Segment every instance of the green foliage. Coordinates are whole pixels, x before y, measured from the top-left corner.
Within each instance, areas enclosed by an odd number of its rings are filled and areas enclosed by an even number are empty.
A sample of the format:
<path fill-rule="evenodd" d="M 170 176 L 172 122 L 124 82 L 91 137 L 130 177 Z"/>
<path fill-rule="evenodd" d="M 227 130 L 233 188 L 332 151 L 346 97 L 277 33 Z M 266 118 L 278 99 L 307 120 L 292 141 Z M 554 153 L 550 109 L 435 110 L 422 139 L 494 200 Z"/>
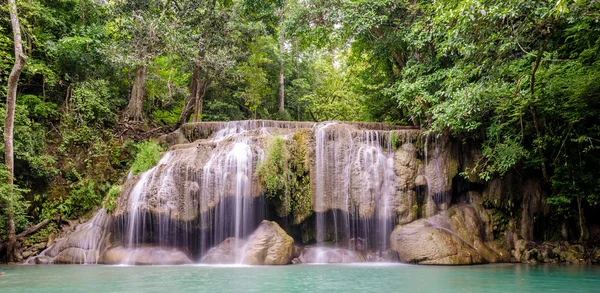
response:
<path fill-rule="evenodd" d="M 74 219 L 85 215 L 91 211 L 95 210 L 101 202 L 103 193 L 109 188 L 106 184 L 99 184 L 89 179 L 83 179 L 75 183 L 71 184 L 69 193 L 67 194 L 65 198 L 55 198 L 47 200 L 43 204 L 41 215 L 43 218 L 52 219 L 58 216 L 70 219 Z"/>
<path fill-rule="evenodd" d="M 30 203 L 24 199 L 22 195 L 28 192 L 28 190 L 20 188 L 16 185 L 11 185 L 7 184 L 9 174 L 2 164 L 0 167 L 0 212 L 0 234 L 2 238 L 6 235 L 6 209 L 10 207 L 13 210 L 15 223 L 15 228 L 17 232 L 23 230 L 29 224 L 27 212 Z"/>
<path fill-rule="evenodd" d="M 155 141 L 145 141 L 140 143 L 136 146 L 138 150 L 137 154 L 133 163 L 131 167 L 131 172 L 135 175 L 142 173 L 147 170 L 153 167 L 157 164 L 161 156 L 161 152 L 165 150 Z"/>
<path fill-rule="evenodd" d="M 96 124 L 101 125 L 107 125 L 115 122 L 117 117 L 116 113 L 110 106 L 111 104 L 106 102 L 111 100 L 110 90 L 108 84 L 105 80 L 88 80 L 74 85 L 72 91 L 71 106 L 74 112 L 74 117 L 78 123 L 90 125 Z"/>
<path fill-rule="evenodd" d="M 109 213 L 110 213 L 116 209 L 118 201 L 121 191 L 121 185 L 112 185 L 102 202 L 102 207 Z"/>
<path fill-rule="evenodd" d="M 41 123 L 35 121 L 42 118 L 37 115 L 54 114 L 54 105 L 42 102 L 35 96 L 25 96 L 23 100 L 18 97 L 15 114 L 14 145 L 16 171 L 15 175 L 18 180 L 28 178 L 43 182 L 56 172 L 52 165 L 55 159 L 51 156 L 44 153 L 44 141 L 47 131 Z M 4 107 L 0 107 L 0 118 L 2 122 L 5 119 L 6 111 Z M 0 144 L 0 153 L 4 153 L 4 144 Z M 31 184 L 21 184 L 29 189 Z M 4 126 L 2 123 L 0 130 L 4 132 Z"/>
<path fill-rule="evenodd" d="M 299 224 L 311 214 L 310 170 L 309 161 L 307 157 L 307 138 L 305 132 L 298 132 L 293 136 L 291 140 L 286 140 L 281 137 L 276 137 L 271 141 L 267 150 L 265 160 L 257 167 L 257 176 L 259 181 L 264 188 L 264 195 L 275 204 L 279 216 L 283 217 L 291 215 L 295 224 Z"/>

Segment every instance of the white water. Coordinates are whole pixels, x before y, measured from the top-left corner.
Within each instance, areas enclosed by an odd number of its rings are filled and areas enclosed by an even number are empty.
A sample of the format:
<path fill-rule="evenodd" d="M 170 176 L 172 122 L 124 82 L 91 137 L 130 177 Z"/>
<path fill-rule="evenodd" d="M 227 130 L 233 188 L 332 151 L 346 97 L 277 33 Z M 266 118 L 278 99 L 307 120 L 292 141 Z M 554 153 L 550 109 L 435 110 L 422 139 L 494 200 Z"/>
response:
<path fill-rule="evenodd" d="M 332 241 L 337 246 L 355 249 L 375 249 L 386 250 L 389 245 L 389 235 L 393 226 L 395 214 L 392 210 L 394 197 L 396 189 L 395 184 L 393 153 L 389 136 L 385 138 L 378 131 L 364 130 L 357 133 L 355 129 L 344 127 L 339 127 L 334 123 L 326 123 L 316 127 L 315 133 L 316 141 L 316 160 L 315 165 L 316 175 L 313 179 L 315 183 L 315 196 L 317 243 Z M 347 241 L 353 240 L 353 245 Z"/>

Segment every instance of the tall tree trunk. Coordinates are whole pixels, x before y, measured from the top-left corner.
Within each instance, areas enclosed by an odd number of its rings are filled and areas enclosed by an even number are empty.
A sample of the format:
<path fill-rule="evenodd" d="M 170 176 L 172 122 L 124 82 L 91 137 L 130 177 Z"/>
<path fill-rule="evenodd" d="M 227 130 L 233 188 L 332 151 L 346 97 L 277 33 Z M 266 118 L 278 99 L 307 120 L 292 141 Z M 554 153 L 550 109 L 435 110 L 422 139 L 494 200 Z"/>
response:
<path fill-rule="evenodd" d="M 531 76 L 530 81 L 530 94 L 533 99 L 535 92 L 535 76 L 536 72 L 539 67 L 540 63 L 541 63 L 543 54 L 548 41 L 548 39 L 545 39 L 540 49 L 539 50 L 532 68 Z M 536 148 L 536 151 L 540 157 L 541 163 L 542 175 L 545 183 L 549 183 L 549 177 L 546 166 L 543 150 Z M 535 106 L 531 107 L 532 116 L 537 137 L 541 137 L 541 132 L 539 122 L 537 118 Z"/>
<path fill-rule="evenodd" d="M 15 0 L 8 0 L 10 18 L 13 32 L 15 60 L 14 65 L 8 79 L 8 93 L 6 105 L 6 113 L 4 134 L 5 150 L 5 162 L 8 173 L 8 185 L 14 185 L 14 153 L 13 144 L 14 122 L 15 109 L 18 81 L 25 62 L 25 58 L 21 42 L 21 35 L 20 28 Z M 11 194 L 6 195 L 5 207 L 6 219 L 7 241 L 7 255 L 9 261 L 14 261 L 15 257 L 16 235 L 14 217 L 14 211 L 13 202 L 14 196 L 11 191 Z"/>
<path fill-rule="evenodd" d="M 279 111 L 280 119 L 285 114 L 285 110 L 284 105 L 285 105 L 284 86 L 285 81 L 284 64 L 284 33 L 285 1 L 280 11 L 279 32 L 279 39 L 280 61 L 279 86 Z"/>
<path fill-rule="evenodd" d="M 194 113 L 193 122 L 198 122 L 202 120 L 201 114 L 202 116 L 203 101 L 206 91 L 211 82 L 211 78 L 206 78 L 202 81 L 198 80 L 198 83 L 195 100 L 195 108 L 194 106 L 195 111 Z"/>
<path fill-rule="evenodd" d="M 193 71 L 192 78 L 189 88 L 189 95 L 186 99 L 185 104 L 184 102 L 184 107 L 180 115 L 180 118 L 174 128 L 179 128 L 180 126 L 188 121 L 193 112 L 195 103 L 195 99 L 197 95 L 198 87 L 201 74 L 201 69 L 196 66 Z"/>
<path fill-rule="evenodd" d="M 144 98 L 146 90 L 146 70 L 147 70 L 145 65 L 138 65 L 136 68 L 136 73 L 132 90 L 129 103 L 126 110 L 125 115 L 125 120 L 133 122 L 139 122 L 143 121 L 143 106 Z"/>

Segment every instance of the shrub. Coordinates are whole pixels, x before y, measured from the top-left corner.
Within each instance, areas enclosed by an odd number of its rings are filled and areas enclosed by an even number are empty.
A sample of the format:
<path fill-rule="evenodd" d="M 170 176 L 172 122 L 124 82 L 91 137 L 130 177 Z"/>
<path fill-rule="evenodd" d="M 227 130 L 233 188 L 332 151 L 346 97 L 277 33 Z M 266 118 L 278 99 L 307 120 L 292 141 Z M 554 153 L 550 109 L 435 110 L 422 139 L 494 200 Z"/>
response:
<path fill-rule="evenodd" d="M 163 148 L 159 144 L 154 141 L 145 141 L 137 145 L 138 152 L 133 163 L 131 168 L 131 172 L 135 175 L 139 174 L 153 167 L 157 164 L 160 159 Z"/>
<path fill-rule="evenodd" d="M 110 188 L 103 201 L 102 202 L 102 206 L 106 211 L 110 213 L 110 212 L 114 211 L 117 205 L 118 201 L 121 191 L 121 185 L 114 184 L 111 188 Z"/>

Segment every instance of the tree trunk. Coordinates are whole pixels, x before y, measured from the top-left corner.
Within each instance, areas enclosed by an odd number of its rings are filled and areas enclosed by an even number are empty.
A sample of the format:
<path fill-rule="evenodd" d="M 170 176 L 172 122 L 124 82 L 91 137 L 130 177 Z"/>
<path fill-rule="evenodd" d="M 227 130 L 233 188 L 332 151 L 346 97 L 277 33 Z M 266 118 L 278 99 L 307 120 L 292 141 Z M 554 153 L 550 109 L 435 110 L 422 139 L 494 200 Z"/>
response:
<path fill-rule="evenodd" d="M 8 173 L 8 185 L 14 185 L 14 153 L 13 144 L 14 122 L 15 109 L 18 81 L 25 62 L 25 58 L 21 42 L 21 35 L 15 0 L 8 0 L 10 18 L 13 32 L 15 60 L 14 65 L 8 79 L 8 93 L 6 105 L 6 113 L 4 134 L 5 150 L 5 162 Z M 14 261 L 15 257 L 16 235 L 14 217 L 14 211 L 13 202 L 14 196 L 11 191 L 11 194 L 6 195 L 5 207 L 6 219 L 7 243 L 7 251 L 8 261 Z"/>
<path fill-rule="evenodd" d="M 193 122 L 197 122 L 202 120 L 201 114 L 202 116 L 203 99 L 205 95 L 207 89 L 211 82 L 211 80 L 209 79 L 205 79 L 204 81 L 198 80 L 197 91 L 196 90 L 194 113 Z"/>
<path fill-rule="evenodd" d="M 193 71 L 192 78 L 189 89 L 189 95 L 186 100 L 182 111 L 179 119 L 174 128 L 179 128 L 180 126 L 188 121 L 193 112 L 195 103 L 195 98 L 197 95 L 198 87 L 201 74 L 201 71 L 199 67 L 195 67 Z"/>
<path fill-rule="evenodd" d="M 284 88 L 285 79 L 284 66 L 284 40 L 285 42 L 284 35 L 284 31 L 285 1 L 280 11 L 279 32 L 279 39 L 280 61 L 279 86 L 279 114 L 281 119 L 285 113 L 285 109 L 284 107 L 285 103 Z"/>
<path fill-rule="evenodd" d="M 391 51 L 394 61 L 398 67 L 399 70 L 403 69 L 406 65 L 406 63 L 403 57 L 394 49 Z M 371 29 L 379 40 L 384 41 L 384 37 L 381 31 L 378 27 L 373 26 Z"/>
<path fill-rule="evenodd" d="M 530 94 L 533 99 L 535 92 L 535 75 L 538 68 L 542 60 L 543 53 L 547 44 L 547 38 L 543 43 L 537 55 L 534 63 L 532 69 L 530 81 Z M 541 166 L 543 178 L 545 183 L 549 183 L 549 177 L 546 166 L 543 151 L 538 148 L 536 152 L 537 152 L 540 157 L 541 161 Z M 534 125 L 536 132 L 536 134 L 539 138 L 541 135 L 540 126 L 539 126 L 535 108 L 532 105 L 531 109 Z"/>
<path fill-rule="evenodd" d="M 126 110 L 124 117 L 126 121 L 135 122 L 139 122 L 143 121 L 143 105 L 146 88 L 146 65 L 138 65 L 136 69 L 136 73 L 132 90 L 129 103 Z"/>

